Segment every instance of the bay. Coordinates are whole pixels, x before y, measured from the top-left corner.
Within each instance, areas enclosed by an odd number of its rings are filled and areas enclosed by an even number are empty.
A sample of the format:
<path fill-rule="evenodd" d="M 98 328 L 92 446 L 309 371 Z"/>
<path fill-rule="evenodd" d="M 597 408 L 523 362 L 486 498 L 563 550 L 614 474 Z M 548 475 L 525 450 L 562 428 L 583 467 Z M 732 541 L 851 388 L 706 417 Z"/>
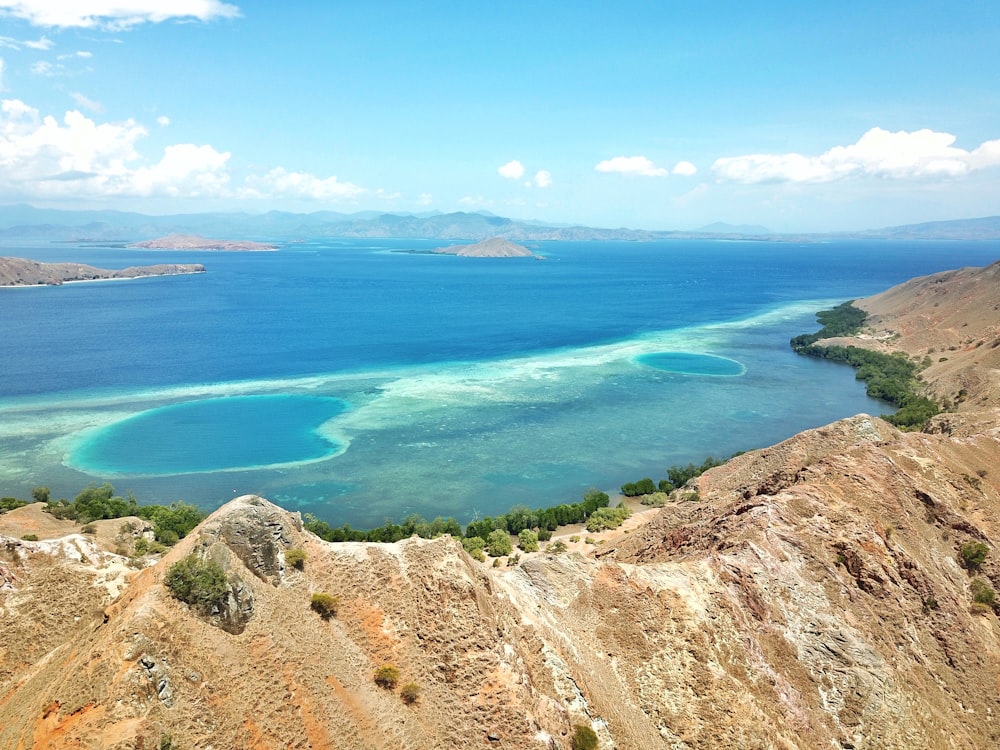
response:
<path fill-rule="evenodd" d="M 787 346 L 790 336 L 815 329 L 814 312 L 847 299 L 870 295 L 912 277 L 966 265 L 986 265 L 1000 254 L 996 242 L 856 242 L 812 243 L 685 241 L 641 243 L 527 243 L 546 259 L 478 259 L 397 252 L 430 249 L 443 243 L 406 240 L 334 240 L 292 244 L 272 253 L 196 253 L 8 243 L 3 254 L 109 267 L 166 262 L 203 262 L 206 274 L 32 289 L 0 289 L 0 492 L 24 497 L 37 485 L 48 485 L 56 496 L 71 497 L 89 482 L 107 481 L 149 503 L 184 499 L 211 510 L 235 495 L 252 491 L 334 523 L 368 527 L 412 512 L 469 520 L 523 503 L 536 506 L 575 501 L 589 487 L 610 490 L 643 476 L 662 477 L 669 466 L 773 443 L 796 432 L 859 412 L 880 413 L 889 407 L 868 399 L 848 368 L 795 356 Z M 250 434 L 273 435 L 283 415 L 239 408 L 247 396 L 337 399 L 344 409 L 289 423 L 296 436 L 251 446 L 253 458 L 191 464 L 124 461 L 107 437 L 131 420 L 157 433 L 156 453 L 208 436 L 205 450 L 225 455 Z M 204 404 L 228 406 L 210 425 L 158 419 L 176 405 L 202 412 Z M 690 355 L 708 355 L 736 363 L 720 375 L 675 363 L 713 362 Z"/>

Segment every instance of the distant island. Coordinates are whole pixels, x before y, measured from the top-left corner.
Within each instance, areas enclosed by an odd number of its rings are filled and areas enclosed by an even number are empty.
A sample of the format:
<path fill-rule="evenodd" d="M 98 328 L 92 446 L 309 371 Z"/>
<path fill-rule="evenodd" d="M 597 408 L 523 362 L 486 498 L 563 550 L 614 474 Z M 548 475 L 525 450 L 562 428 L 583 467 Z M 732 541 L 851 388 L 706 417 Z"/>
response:
<path fill-rule="evenodd" d="M 58 285 L 66 283 L 89 281 L 131 279 L 143 277 L 177 275 L 206 272 L 202 264 L 161 264 L 139 267 L 131 267 L 119 270 L 108 270 L 78 263 L 44 263 L 22 258 L 0 257 L 0 287 Z"/>
<path fill-rule="evenodd" d="M 171 234 L 167 236 L 151 240 L 128 244 L 127 247 L 132 248 L 182 250 L 207 250 L 236 252 L 269 251 L 277 249 L 275 245 L 243 240 L 226 240 L 208 239 L 194 234 Z"/>
<path fill-rule="evenodd" d="M 539 257 L 523 246 L 501 238 L 494 237 L 474 244 L 466 245 L 459 245 L 437 248 L 433 252 L 437 254 L 446 254 L 464 257 L 489 258 L 532 257 Z"/>

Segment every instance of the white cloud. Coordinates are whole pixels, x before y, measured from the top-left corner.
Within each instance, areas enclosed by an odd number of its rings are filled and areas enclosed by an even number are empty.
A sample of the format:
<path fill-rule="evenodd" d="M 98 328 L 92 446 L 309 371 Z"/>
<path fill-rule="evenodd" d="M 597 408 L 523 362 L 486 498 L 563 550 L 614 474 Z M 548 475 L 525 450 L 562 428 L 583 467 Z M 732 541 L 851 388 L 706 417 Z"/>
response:
<path fill-rule="evenodd" d="M 72 92 L 70 95 L 73 100 L 81 107 L 88 110 L 96 112 L 104 112 L 104 106 L 99 102 L 91 99 L 79 92 Z"/>
<path fill-rule="evenodd" d="M 604 173 L 618 173 L 645 176 L 665 176 L 669 173 L 665 168 L 657 167 L 645 156 L 621 156 L 599 162 L 594 169 Z"/>
<path fill-rule="evenodd" d="M 677 163 L 672 170 L 672 174 L 680 176 L 694 176 L 697 172 L 697 167 L 691 162 L 682 160 Z"/>
<path fill-rule="evenodd" d="M 44 36 L 35 41 L 29 40 L 21 40 L 5 36 L 0 36 L 0 47 L 4 47 L 19 50 L 23 47 L 38 50 L 48 50 L 53 46 L 53 42 Z"/>
<path fill-rule="evenodd" d="M 35 41 L 25 41 L 23 45 L 31 49 L 42 50 L 49 50 L 54 44 L 51 40 L 44 36 Z"/>
<path fill-rule="evenodd" d="M 61 122 L 52 116 L 42 116 L 38 110 L 17 99 L 0 100 L 0 198 L 37 199 L 140 197 L 279 199 L 349 200 L 368 190 L 333 176 L 325 178 L 277 167 L 260 176 L 251 175 L 238 187 L 233 187 L 229 164 L 230 153 L 217 150 L 213 146 L 184 143 L 167 146 L 158 162 L 144 157 L 137 145 L 149 134 L 146 128 L 132 119 L 121 122 L 98 123 L 75 110 L 67 112 Z M 387 200 L 396 200 L 398 195 L 381 192 L 375 194 Z M 169 118 L 162 116 L 156 120 L 161 125 L 169 124 Z M 82 94 L 73 97 L 86 100 Z"/>
<path fill-rule="evenodd" d="M 3 83 L 3 76 L 5 68 L 5 64 L 4 60 L 0 57 L 0 91 L 3 91 L 4 88 Z"/>
<path fill-rule="evenodd" d="M 928 130 L 890 132 L 877 127 L 869 130 L 855 144 L 834 147 L 818 156 L 805 156 L 797 153 L 775 154 L 755 154 L 717 159 L 712 169 L 720 179 L 748 184 L 767 182 L 824 183 L 849 178 L 866 176 L 887 179 L 924 179 L 961 177 L 972 171 L 1000 164 L 1000 140 L 987 141 L 971 152 L 954 146 L 956 135 Z"/>
<path fill-rule="evenodd" d="M 535 174 L 534 183 L 538 188 L 546 188 L 552 185 L 552 178 L 551 173 L 547 170 L 540 170 Z"/>
<path fill-rule="evenodd" d="M 79 59 L 80 58 L 84 59 L 88 59 L 93 56 L 91 52 L 87 51 L 76 51 L 76 52 L 58 55 L 57 59 L 60 60 Z"/>
<path fill-rule="evenodd" d="M 31 65 L 30 69 L 33 74 L 47 76 L 55 74 L 52 64 L 46 61 L 37 61 Z"/>
<path fill-rule="evenodd" d="M 195 197 L 221 194 L 229 178 L 226 165 L 230 155 L 206 145 L 181 144 L 167 147 L 159 163 L 144 164 L 135 144 L 148 133 L 146 129 L 131 119 L 122 122 L 97 124 L 77 111 L 67 112 L 61 123 L 51 116 L 42 117 L 38 111 L 19 100 L 3 100 L 0 104 L 0 193 L 36 198 L 129 196 L 152 196 L 157 195 Z"/>
<path fill-rule="evenodd" d="M 432 194 L 428 193 L 421 193 L 416 200 L 416 204 L 420 206 L 430 206 L 433 202 L 433 198 Z"/>
<path fill-rule="evenodd" d="M 276 167 L 262 176 L 254 176 L 246 179 L 250 192 L 243 194 L 247 197 L 265 197 L 298 198 L 321 200 L 333 200 L 352 199 L 367 191 L 363 188 L 348 182 L 340 182 L 336 176 L 320 178 L 308 173 L 300 172 L 290 172 L 281 167 Z"/>
<path fill-rule="evenodd" d="M 509 179 L 519 179 L 525 174 L 525 167 L 519 160 L 513 160 L 501 166 L 497 169 L 498 173 L 502 176 Z"/>
<path fill-rule="evenodd" d="M 55 2 L 51 0 L 0 0 L 0 14 L 23 19 L 36 26 L 62 28 L 74 27 L 113 30 L 121 30 L 145 23 L 158 23 L 173 19 L 194 19 L 206 21 L 222 18 L 235 18 L 241 14 L 237 6 L 217 0 L 172 0 L 168 3 L 161 0 L 63 0 Z"/>
<path fill-rule="evenodd" d="M 171 124 L 170 117 L 163 115 L 156 117 L 157 124 L 162 127 L 166 127 Z"/>

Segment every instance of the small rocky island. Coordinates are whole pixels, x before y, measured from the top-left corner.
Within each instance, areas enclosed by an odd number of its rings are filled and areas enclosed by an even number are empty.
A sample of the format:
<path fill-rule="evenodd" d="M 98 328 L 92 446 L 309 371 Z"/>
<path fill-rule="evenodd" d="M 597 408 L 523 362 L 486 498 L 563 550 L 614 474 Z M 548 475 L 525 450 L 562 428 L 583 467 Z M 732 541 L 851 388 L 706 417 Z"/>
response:
<path fill-rule="evenodd" d="M 127 247 L 133 248 L 177 250 L 203 250 L 237 252 L 271 251 L 277 249 L 275 245 L 243 240 L 228 240 L 208 239 L 197 235 L 187 234 L 172 234 L 161 238 L 128 244 Z"/>
<path fill-rule="evenodd" d="M 491 238 L 484 241 L 469 245 L 460 245 L 438 248 L 433 251 L 434 253 L 455 255 L 463 257 L 492 258 L 527 257 L 540 258 L 525 247 L 500 238 Z"/>
<path fill-rule="evenodd" d="M 206 268 L 200 264 L 162 264 L 113 270 L 102 269 L 83 264 L 70 262 L 58 263 L 45 263 L 22 258 L 0 257 L 0 286 L 27 286 L 60 285 L 64 283 L 90 281 L 120 279 L 131 279 L 143 277 L 204 273 Z"/>

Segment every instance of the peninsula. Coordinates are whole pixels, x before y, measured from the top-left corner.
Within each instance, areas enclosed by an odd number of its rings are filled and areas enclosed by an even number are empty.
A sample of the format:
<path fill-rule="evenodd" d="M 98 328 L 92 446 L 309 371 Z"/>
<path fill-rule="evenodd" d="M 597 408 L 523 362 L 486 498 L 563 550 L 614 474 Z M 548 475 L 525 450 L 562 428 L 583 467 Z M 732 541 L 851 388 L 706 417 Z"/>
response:
<path fill-rule="evenodd" d="M 130 244 L 126 247 L 133 248 L 177 250 L 204 250 L 238 252 L 267 251 L 276 250 L 276 246 L 269 244 L 243 240 L 228 240 L 208 239 L 194 234 L 171 234 L 164 237 Z"/>
<path fill-rule="evenodd" d="M 133 267 L 117 270 L 106 270 L 83 264 L 70 262 L 60 263 L 45 263 L 22 258 L 0 257 L 0 286 L 28 286 L 59 285 L 72 282 L 91 281 L 202 273 L 206 270 L 202 264 L 158 264 L 149 266 Z"/>
<path fill-rule="evenodd" d="M 434 253 L 455 255 L 463 257 L 490 258 L 529 257 L 539 257 L 523 246 L 498 237 L 494 237 L 471 245 L 458 245 L 438 248 L 433 251 Z"/>

